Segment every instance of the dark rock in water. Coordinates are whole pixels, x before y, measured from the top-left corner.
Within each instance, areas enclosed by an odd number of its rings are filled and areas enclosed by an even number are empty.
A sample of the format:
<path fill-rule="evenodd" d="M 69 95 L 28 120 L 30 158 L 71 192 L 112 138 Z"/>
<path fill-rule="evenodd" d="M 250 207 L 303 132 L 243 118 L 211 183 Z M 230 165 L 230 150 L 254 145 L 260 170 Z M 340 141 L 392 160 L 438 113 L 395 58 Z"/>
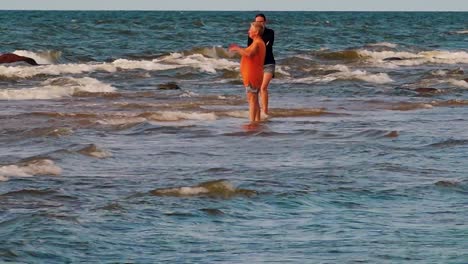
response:
<path fill-rule="evenodd" d="M 382 60 L 385 61 L 395 61 L 404 60 L 402 58 L 398 57 L 389 57 Z"/>
<path fill-rule="evenodd" d="M 174 82 L 169 82 L 164 84 L 159 84 L 158 87 L 160 90 L 177 90 L 181 88 Z"/>
<path fill-rule="evenodd" d="M 202 208 L 204 209 L 199 209 L 209 215 L 224 215 L 224 211 L 223 213 L 222 211 L 218 209 L 206 208 Z"/>
<path fill-rule="evenodd" d="M 462 75 L 464 74 L 464 70 L 461 68 L 457 68 L 455 69 L 450 70 L 449 69 L 448 74 L 453 75 Z"/>
<path fill-rule="evenodd" d="M 11 63 L 23 61 L 29 64 L 34 65 L 38 65 L 36 61 L 33 59 L 28 57 L 22 56 L 17 55 L 12 53 L 7 53 L 5 54 L 1 54 L 0 57 L 0 63 Z"/>
<path fill-rule="evenodd" d="M 358 60 L 362 58 L 362 57 L 358 51 L 354 50 L 342 50 L 344 51 L 331 52 L 319 53 L 318 56 L 325 59 L 336 60 Z"/>
<path fill-rule="evenodd" d="M 400 134 L 396 131 L 392 131 L 388 133 L 384 136 L 387 137 L 392 138 L 400 136 L 398 135 Z"/>
<path fill-rule="evenodd" d="M 116 203 L 111 203 L 109 204 L 108 204 L 102 207 L 97 208 L 96 210 L 100 210 L 113 211 L 125 211 L 125 210 L 120 204 Z"/>
<path fill-rule="evenodd" d="M 427 94 L 431 94 L 440 92 L 440 90 L 436 88 L 422 87 L 421 88 L 417 88 L 413 91 L 415 91 L 419 93 Z"/>
<path fill-rule="evenodd" d="M 463 80 L 468 83 L 468 78 L 467 78 L 465 79 Z"/>
<path fill-rule="evenodd" d="M 436 186 L 445 187 L 454 187 L 459 185 L 459 183 L 454 181 L 442 180 L 435 183 Z"/>

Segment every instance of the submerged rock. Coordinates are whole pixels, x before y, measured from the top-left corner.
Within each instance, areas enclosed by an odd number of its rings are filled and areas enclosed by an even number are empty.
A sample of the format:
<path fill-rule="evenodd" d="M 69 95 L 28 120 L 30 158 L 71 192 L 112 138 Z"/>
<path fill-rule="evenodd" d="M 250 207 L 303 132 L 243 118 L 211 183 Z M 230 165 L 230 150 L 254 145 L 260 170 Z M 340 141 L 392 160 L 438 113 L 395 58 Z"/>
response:
<path fill-rule="evenodd" d="M 416 88 L 415 91 L 419 93 L 426 94 L 431 94 L 440 92 L 440 90 L 436 88 L 424 87 L 420 87 L 422 88 Z"/>
<path fill-rule="evenodd" d="M 387 57 L 389 58 L 384 58 L 383 61 L 397 61 L 404 60 L 402 58 L 398 57 Z"/>
<path fill-rule="evenodd" d="M 173 82 L 169 82 L 164 84 L 159 84 L 158 87 L 160 90 L 177 90 L 181 88 L 176 84 L 178 83 Z"/>
<path fill-rule="evenodd" d="M 239 189 L 235 188 L 229 181 L 225 180 L 215 180 L 202 183 L 198 185 L 192 186 L 182 187 L 168 188 L 156 189 L 149 192 L 153 195 L 160 196 L 190 197 L 195 196 L 203 196 L 219 198 L 231 198 L 237 196 L 245 196 L 249 197 L 253 196 L 257 194 L 255 190 Z"/>
<path fill-rule="evenodd" d="M 459 183 L 455 181 L 443 180 L 436 182 L 435 185 L 441 187 L 454 187 L 459 185 Z"/>

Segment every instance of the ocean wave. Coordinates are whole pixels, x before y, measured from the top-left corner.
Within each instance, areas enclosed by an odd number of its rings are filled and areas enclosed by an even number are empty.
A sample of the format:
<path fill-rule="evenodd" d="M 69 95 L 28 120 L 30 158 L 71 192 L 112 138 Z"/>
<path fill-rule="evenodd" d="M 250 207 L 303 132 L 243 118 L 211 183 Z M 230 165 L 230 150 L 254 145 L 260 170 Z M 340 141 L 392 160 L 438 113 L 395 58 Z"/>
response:
<path fill-rule="evenodd" d="M 55 164 L 52 160 L 48 159 L 34 159 L 26 162 L 22 162 L 15 164 L 0 166 L 0 180 L 6 181 L 10 178 L 15 177 L 32 177 L 38 175 L 48 175 L 57 176 L 62 173 L 62 169 Z"/>
<path fill-rule="evenodd" d="M 115 126 L 130 125 L 147 122 L 166 122 L 189 121 L 191 120 L 196 121 L 212 121 L 218 119 L 218 115 L 214 112 L 205 112 L 183 111 L 156 111 L 152 112 L 145 112 L 140 114 L 124 115 L 120 114 L 106 117 L 98 119 L 95 123 L 102 125 Z"/>
<path fill-rule="evenodd" d="M 130 60 L 121 58 L 109 63 L 78 63 L 42 65 L 33 67 L 29 66 L 0 66 L 0 77 L 7 78 L 31 78 L 40 75 L 52 75 L 54 76 L 66 74 L 79 74 L 99 71 L 113 73 L 119 70 L 131 70 L 140 69 L 148 71 L 163 71 L 180 68 L 187 67 L 196 69 L 200 72 L 211 73 L 215 73 L 219 70 L 237 70 L 239 67 L 239 63 L 223 58 L 213 58 L 207 57 L 202 54 L 196 53 L 187 56 L 182 53 L 170 53 L 172 54 L 151 60 Z"/>
<path fill-rule="evenodd" d="M 399 45 L 397 44 L 386 42 L 377 42 L 379 43 L 374 43 L 368 44 L 365 46 L 378 47 L 382 47 L 391 48 L 393 49 L 397 47 Z"/>
<path fill-rule="evenodd" d="M 371 51 L 363 49 L 358 51 L 359 54 L 364 57 L 370 58 L 370 60 L 376 63 L 381 63 L 387 60 L 387 63 L 390 63 L 401 66 L 415 66 L 425 64 L 453 64 L 468 63 L 468 53 L 463 51 L 440 51 L 436 50 L 432 51 L 424 51 L 415 53 L 406 51 L 401 52 L 399 51 Z"/>
<path fill-rule="evenodd" d="M 188 56 L 198 54 L 200 54 L 206 57 L 219 59 L 220 58 L 229 59 L 235 57 L 236 57 L 235 53 L 230 52 L 224 48 L 222 47 L 217 46 L 213 46 L 211 47 L 196 47 L 190 50 L 184 51 L 181 52 L 185 55 L 183 56 Z"/>
<path fill-rule="evenodd" d="M 359 137 L 378 138 L 394 138 L 399 136 L 399 132 L 395 130 L 388 130 L 372 129 L 368 129 L 357 133 L 350 136 L 351 138 L 355 137 Z"/>
<path fill-rule="evenodd" d="M 158 71 L 174 69 L 183 67 L 183 65 L 164 64 L 160 63 L 157 59 L 151 60 L 153 61 L 137 60 L 118 59 L 113 62 L 112 61 L 112 65 L 116 67 L 116 68 L 128 70 L 137 69 L 141 69 L 149 71 Z"/>
<path fill-rule="evenodd" d="M 101 125 L 113 126 L 130 125 L 146 122 L 147 120 L 146 118 L 142 117 L 128 116 L 130 117 L 122 116 L 117 116 L 113 117 L 108 117 L 97 120 L 95 123 Z"/>
<path fill-rule="evenodd" d="M 390 108 L 391 110 L 402 111 L 408 111 L 422 109 L 432 109 L 433 107 L 433 105 L 429 103 L 419 103 L 407 102 L 403 102 L 401 103 L 393 104 Z"/>
<path fill-rule="evenodd" d="M 463 88 L 468 88 L 468 82 L 464 80 L 450 79 L 446 80 L 441 82 L 446 82 L 452 85 Z"/>
<path fill-rule="evenodd" d="M 284 82 L 301 83 L 318 83 L 322 82 L 327 83 L 332 82 L 338 80 L 357 80 L 372 83 L 382 84 L 394 82 L 386 73 L 370 73 L 364 70 L 350 70 L 347 66 L 343 65 L 336 65 L 326 68 L 333 71 L 333 72 L 324 76 L 315 76 L 300 78 L 293 79 L 289 78 L 284 80 Z"/>
<path fill-rule="evenodd" d="M 16 55 L 28 57 L 33 59 L 39 64 L 54 64 L 58 62 L 60 60 L 62 53 L 61 51 L 57 51 L 51 50 L 32 52 L 34 51 L 21 50 L 17 50 L 12 53 L 16 54 Z"/>
<path fill-rule="evenodd" d="M 457 34 L 468 34 L 468 30 L 458 30 L 460 31 L 454 31 L 450 33 Z"/>
<path fill-rule="evenodd" d="M 341 51 L 321 51 L 316 53 L 316 56 L 323 59 L 332 60 L 351 60 L 351 61 L 363 59 L 365 57 L 356 50 L 343 50 Z"/>
<path fill-rule="evenodd" d="M 40 75 L 49 75 L 56 76 L 64 74 L 79 74 L 88 72 L 103 71 L 112 73 L 117 71 L 117 67 L 115 65 L 107 63 L 102 63 L 98 64 L 67 64 L 45 65 L 37 66 L 33 67 L 29 66 L 0 66 L 0 76 L 6 78 L 31 78 Z"/>
<path fill-rule="evenodd" d="M 144 116 L 150 121 L 171 121 L 192 120 L 209 121 L 216 120 L 218 116 L 214 113 L 187 112 L 177 111 L 159 111 L 161 112 L 147 113 L 146 113 L 140 116 Z"/>
<path fill-rule="evenodd" d="M 439 148 L 447 148 L 463 146 L 468 144 L 468 140 L 449 139 L 447 140 L 446 140 L 428 145 L 428 147 Z"/>
<path fill-rule="evenodd" d="M 461 107 L 468 106 L 468 100 L 458 99 L 453 99 L 451 100 L 447 100 L 433 101 L 430 103 L 434 106 L 445 107 Z"/>
<path fill-rule="evenodd" d="M 219 70 L 230 70 L 234 69 L 239 68 L 239 63 L 231 61 L 227 59 L 221 58 L 221 59 L 205 57 L 204 55 L 198 53 L 186 56 L 182 53 L 171 53 L 171 54 L 157 60 L 160 62 L 195 68 L 202 72 L 211 73 L 215 73 Z"/>
<path fill-rule="evenodd" d="M 34 197 L 45 197 L 51 195 L 57 194 L 57 191 L 50 189 L 22 189 L 18 190 L 10 191 L 6 193 L 0 194 L 0 197 L 10 197 L 14 198 L 23 197 L 29 197 L 27 196 Z"/>
<path fill-rule="evenodd" d="M 431 75 L 436 76 L 442 77 L 449 76 L 457 76 L 464 75 L 464 70 L 460 67 L 452 69 L 439 69 L 431 72 Z"/>
<path fill-rule="evenodd" d="M 113 156 L 109 153 L 109 152 L 99 148 L 99 147 L 94 144 L 91 144 L 78 150 L 76 151 L 79 153 L 87 156 L 101 159 Z"/>
<path fill-rule="evenodd" d="M 27 131 L 23 133 L 24 136 L 31 137 L 57 137 L 68 136 L 74 133 L 74 132 L 71 128 L 63 127 L 44 127 L 40 128 L 35 128 Z"/>
<path fill-rule="evenodd" d="M 150 190 L 150 194 L 158 196 L 166 196 L 185 197 L 202 196 L 227 199 L 232 198 L 236 196 L 245 196 L 249 197 L 257 195 L 257 192 L 253 190 L 235 188 L 229 181 L 225 180 L 215 180 L 202 183 L 198 185 L 192 186 L 169 188 L 165 188 Z"/>
<path fill-rule="evenodd" d="M 41 87 L 18 89 L 6 89 L 0 90 L 0 100 L 30 100 L 41 99 L 39 100 L 55 99 L 72 96 L 76 93 L 82 92 L 95 93 L 113 93 L 116 89 L 110 85 L 101 82 L 95 79 L 88 77 L 78 78 L 64 77 L 60 78 L 49 79 L 43 82 Z"/>

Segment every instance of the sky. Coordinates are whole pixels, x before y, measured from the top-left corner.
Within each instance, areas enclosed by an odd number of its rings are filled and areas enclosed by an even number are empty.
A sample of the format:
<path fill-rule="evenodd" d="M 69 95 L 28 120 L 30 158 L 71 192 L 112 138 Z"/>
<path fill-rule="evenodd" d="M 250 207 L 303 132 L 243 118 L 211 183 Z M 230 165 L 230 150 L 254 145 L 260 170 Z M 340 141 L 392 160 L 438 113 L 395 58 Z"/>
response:
<path fill-rule="evenodd" d="M 0 0 L 0 10 L 224 10 L 257 11 L 468 11 L 468 0 L 319 0 L 207 0 Z"/>

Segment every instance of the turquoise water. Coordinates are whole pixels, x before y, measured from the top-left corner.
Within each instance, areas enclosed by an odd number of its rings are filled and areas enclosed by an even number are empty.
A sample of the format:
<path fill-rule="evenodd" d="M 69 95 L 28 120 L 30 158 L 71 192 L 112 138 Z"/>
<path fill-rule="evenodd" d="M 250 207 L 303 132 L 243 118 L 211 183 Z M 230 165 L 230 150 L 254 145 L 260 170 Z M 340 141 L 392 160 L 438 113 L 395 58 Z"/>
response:
<path fill-rule="evenodd" d="M 302 12 L 268 12 L 269 25 L 276 33 L 274 49 L 277 62 L 277 76 L 270 85 L 271 117 L 256 127 L 248 128 L 247 106 L 239 76 L 239 59 L 225 50 L 230 43 L 245 45 L 248 26 L 256 12 L 25 12 L 2 11 L 0 16 L 2 53 L 12 52 L 33 58 L 43 65 L 35 67 L 20 63 L 0 64 L 0 261 L 20 263 L 160 263 L 466 263 L 468 259 L 468 183 L 466 157 L 468 142 L 468 72 L 468 13 Z M 163 89 L 175 84 L 181 89 Z"/>

